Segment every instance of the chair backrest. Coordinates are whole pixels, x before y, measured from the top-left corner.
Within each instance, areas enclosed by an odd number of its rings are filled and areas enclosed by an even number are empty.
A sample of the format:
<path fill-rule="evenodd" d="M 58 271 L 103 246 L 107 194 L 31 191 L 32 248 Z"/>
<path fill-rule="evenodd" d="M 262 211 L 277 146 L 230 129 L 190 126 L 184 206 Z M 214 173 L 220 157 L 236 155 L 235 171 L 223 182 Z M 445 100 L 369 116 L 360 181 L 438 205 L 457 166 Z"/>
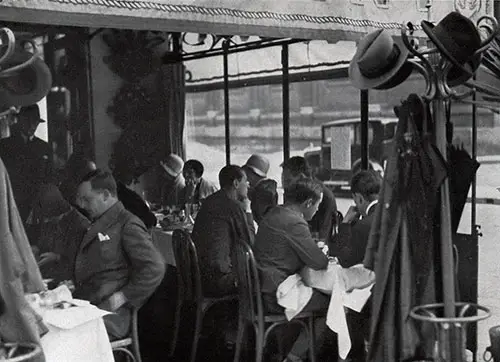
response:
<path fill-rule="evenodd" d="M 203 296 L 202 292 L 201 279 L 197 253 L 195 245 L 191 238 L 190 233 L 184 229 L 176 229 L 173 231 L 172 246 L 176 263 L 178 284 L 178 296 L 182 301 L 191 302 L 199 302 Z"/>
<path fill-rule="evenodd" d="M 6 362 L 26 362 L 34 360 L 36 357 L 40 357 L 43 353 L 41 348 L 39 345 L 32 343 L 0 343 L 0 349 L 4 351 L 6 355 L 0 354 L 0 360 Z"/>
<path fill-rule="evenodd" d="M 236 243 L 237 265 L 238 280 L 239 300 L 239 309 L 243 316 L 248 320 L 262 324 L 264 323 L 264 314 L 259 275 L 257 266 L 252 249 L 246 242 L 240 240 L 240 241 Z"/>

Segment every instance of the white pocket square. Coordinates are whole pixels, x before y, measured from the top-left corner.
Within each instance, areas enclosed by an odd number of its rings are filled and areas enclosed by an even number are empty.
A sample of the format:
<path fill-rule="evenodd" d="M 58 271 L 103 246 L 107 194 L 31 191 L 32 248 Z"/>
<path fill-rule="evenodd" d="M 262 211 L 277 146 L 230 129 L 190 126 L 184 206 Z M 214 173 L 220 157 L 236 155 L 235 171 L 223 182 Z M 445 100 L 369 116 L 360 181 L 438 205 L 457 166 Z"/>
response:
<path fill-rule="evenodd" d="M 102 241 L 110 240 L 109 236 L 106 234 L 98 233 L 98 235 L 99 241 L 104 242 Z"/>

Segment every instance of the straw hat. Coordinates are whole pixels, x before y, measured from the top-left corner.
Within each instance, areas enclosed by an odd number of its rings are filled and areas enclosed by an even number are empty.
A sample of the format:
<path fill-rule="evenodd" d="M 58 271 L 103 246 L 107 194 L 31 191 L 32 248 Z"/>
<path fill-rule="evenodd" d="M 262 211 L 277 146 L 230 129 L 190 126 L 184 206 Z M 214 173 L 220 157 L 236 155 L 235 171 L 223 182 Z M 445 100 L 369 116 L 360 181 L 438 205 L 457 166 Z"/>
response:
<path fill-rule="evenodd" d="M 164 161 L 160 161 L 160 164 L 165 171 L 166 172 L 172 177 L 176 177 L 182 172 L 184 164 L 183 160 L 178 155 L 171 153 Z"/>
<path fill-rule="evenodd" d="M 349 70 L 349 77 L 354 87 L 361 89 L 370 89 L 384 85 L 384 83 L 393 86 L 400 84 L 410 75 L 412 69 L 404 66 L 409 54 L 409 50 L 401 43 L 399 39 L 394 39 L 385 29 L 380 29 L 366 35 L 359 43 L 355 54 L 350 63 Z"/>
<path fill-rule="evenodd" d="M 266 177 L 270 167 L 270 164 L 267 158 L 261 155 L 257 154 L 252 154 L 249 158 L 244 166 L 245 167 L 247 167 L 257 174 L 258 176 L 262 177 Z"/>
<path fill-rule="evenodd" d="M 470 73 L 471 69 L 464 66 L 475 54 L 482 47 L 480 35 L 475 25 L 470 19 L 456 11 L 450 13 L 446 16 L 436 25 L 428 21 L 422 21 L 421 24 L 423 30 L 444 56 L 458 68 L 465 73 Z"/>

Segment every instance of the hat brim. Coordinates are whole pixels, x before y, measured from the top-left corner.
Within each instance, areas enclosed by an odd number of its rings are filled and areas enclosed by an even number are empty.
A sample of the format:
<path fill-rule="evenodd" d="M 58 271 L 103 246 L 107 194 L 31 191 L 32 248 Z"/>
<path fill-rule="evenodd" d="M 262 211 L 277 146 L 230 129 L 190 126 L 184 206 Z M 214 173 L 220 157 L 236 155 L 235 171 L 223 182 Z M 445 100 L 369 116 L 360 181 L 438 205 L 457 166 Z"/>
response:
<path fill-rule="evenodd" d="M 478 53 L 478 54 L 474 55 L 472 59 L 468 61 L 465 65 L 467 72 L 463 72 L 461 68 L 454 66 L 450 70 L 447 75 L 447 82 L 448 86 L 453 87 L 459 86 L 469 80 L 480 66 L 482 58 L 482 54 Z"/>
<path fill-rule="evenodd" d="M 261 177 L 266 177 L 267 175 L 267 174 L 253 166 L 246 164 L 245 163 L 245 167 L 246 167 L 250 169 L 256 174 Z"/>
<path fill-rule="evenodd" d="M 176 173 L 170 168 L 162 163 L 160 163 L 160 165 L 164 171 L 168 174 L 173 177 L 176 177 L 182 172 Z"/>
<path fill-rule="evenodd" d="M 27 106 L 37 103 L 47 95 L 52 85 L 52 78 L 50 70 L 45 62 L 41 58 L 37 58 L 29 65 L 17 72 L 12 73 L 12 75 L 0 78 L 0 104 L 3 108 L 7 107 L 16 106 L 20 107 Z M 33 55 L 25 51 L 18 51 L 11 56 L 2 67 L 4 69 L 23 63 Z"/>
<path fill-rule="evenodd" d="M 407 60 L 409 54 L 409 50 L 406 47 L 402 42 L 400 38 L 393 37 L 394 42 L 398 47 L 400 51 L 400 55 L 392 68 L 387 72 L 377 77 L 373 78 L 368 78 L 363 75 L 357 63 L 360 54 L 357 51 L 350 63 L 349 70 L 349 77 L 352 85 L 359 89 L 370 89 L 378 87 L 387 82 L 394 77 L 403 66 Z"/>
<path fill-rule="evenodd" d="M 375 87 L 374 88 L 374 89 L 381 90 L 387 90 L 395 87 L 399 85 L 405 81 L 411 74 L 413 70 L 413 66 L 410 62 L 406 62 L 394 76 L 386 82 L 379 86 Z"/>
<path fill-rule="evenodd" d="M 428 21 L 423 20 L 421 23 L 422 28 L 432 42 L 445 57 L 455 66 L 465 73 L 469 73 L 469 70 L 463 65 L 465 64 L 460 64 L 457 60 L 446 48 L 440 40 L 433 31 L 435 25 Z M 470 73 L 472 78 L 473 73 Z"/>

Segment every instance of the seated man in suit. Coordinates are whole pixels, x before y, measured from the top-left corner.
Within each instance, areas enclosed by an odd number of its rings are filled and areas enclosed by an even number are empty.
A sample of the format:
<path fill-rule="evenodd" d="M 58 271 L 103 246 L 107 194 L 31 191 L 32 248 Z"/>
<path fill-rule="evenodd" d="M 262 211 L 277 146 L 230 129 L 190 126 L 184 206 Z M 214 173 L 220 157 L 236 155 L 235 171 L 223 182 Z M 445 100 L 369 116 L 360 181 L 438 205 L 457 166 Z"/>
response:
<path fill-rule="evenodd" d="M 378 197 L 382 184 L 382 179 L 379 173 L 373 170 L 363 170 L 358 172 L 352 177 L 351 184 L 351 190 L 355 204 L 349 208 L 338 229 L 338 233 L 334 236 L 330 251 L 332 255 L 337 257 L 341 265 L 345 268 L 362 263 L 367 245 L 371 225 L 375 209 L 378 202 Z"/>
<path fill-rule="evenodd" d="M 214 297 L 234 294 L 237 290 L 237 281 L 236 266 L 233 260 L 234 243 L 241 241 L 252 244 L 254 239 L 253 219 L 247 194 L 248 188 L 248 181 L 245 173 L 239 166 L 227 165 L 220 171 L 219 176 L 220 190 L 205 199 L 197 216 L 192 234 L 192 238 L 197 248 L 199 260 L 204 295 Z"/>
<path fill-rule="evenodd" d="M 76 255 L 75 264 L 75 297 L 87 300 L 103 309 L 115 313 L 104 317 L 106 327 L 111 339 L 121 339 L 129 333 L 131 318 L 130 307 L 140 307 L 155 290 L 162 280 L 165 270 L 165 265 L 160 253 L 153 244 L 150 236 L 141 220 L 125 209 L 122 203 L 118 200 L 116 182 L 111 174 L 98 169 L 84 177 L 77 190 L 77 202 L 81 208 L 85 210 L 93 222 L 84 236 Z"/>
<path fill-rule="evenodd" d="M 355 205 L 351 206 L 347 212 L 342 222 L 339 226 L 338 233 L 334 236 L 332 245 L 330 245 L 330 254 L 337 257 L 342 267 L 347 268 L 357 264 L 362 264 L 368 242 L 370 230 L 372 222 L 378 202 L 379 193 L 382 185 L 382 178 L 379 172 L 372 170 L 363 170 L 358 172 L 352 177 L 351 184 L 351 190 Z M 365 360 L 365 341 L 369 338 L 370 305 L 369 300 L 360 314 L 349 309 L 346 316 L 349 328 L 351 334 L 352 346 L 349 356 L 354 361 L 360 360 Z"/>

